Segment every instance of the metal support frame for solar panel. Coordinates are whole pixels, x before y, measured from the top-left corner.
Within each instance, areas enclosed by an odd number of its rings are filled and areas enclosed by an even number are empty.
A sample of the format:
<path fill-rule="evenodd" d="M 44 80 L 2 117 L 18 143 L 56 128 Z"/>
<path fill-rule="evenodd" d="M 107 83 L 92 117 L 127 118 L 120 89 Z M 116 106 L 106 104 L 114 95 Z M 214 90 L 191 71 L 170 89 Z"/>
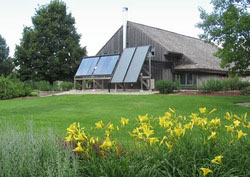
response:
<path fill-rule="evenodd" d="M 104 80 L 110 80 L 113 73 L 115 67 L 118 61 L 119 57 L 119 55 L 115 54 L 117 55 L 107 55 L 103 56 L 87 57 L 83 58 L 81 63 L 78 69 L 74 78 L 74 88 L 76 88 L 76 81 L 82 81 L 82 89 L 85 89 L 84 84 L 87 80 L 93 80 L 93 88 L 96 89 L 94 88 L 98 86 L 101 87 L 103 90 Z M 95 64 L 95 66 L 88 64 L 88 62 L 91 63 L 91 58 L 97 60 L 97 59 L 94 58 L 98 58 L 98 59 L 93 65 Z M 98 81 L 102 81 L 102 84 L 98 84 Z M 90 61 L 85 61 L 85 59 L 90 60 Z M 86 68 L 83 67 L 85 66 Z"/>

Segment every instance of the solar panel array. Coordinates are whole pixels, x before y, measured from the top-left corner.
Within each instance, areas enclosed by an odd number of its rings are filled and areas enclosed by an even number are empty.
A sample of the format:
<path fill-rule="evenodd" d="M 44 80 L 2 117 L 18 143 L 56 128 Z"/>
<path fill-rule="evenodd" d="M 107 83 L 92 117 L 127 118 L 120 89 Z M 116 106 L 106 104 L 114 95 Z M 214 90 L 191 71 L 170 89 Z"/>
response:
<path fill-rule="evenodd" d="M 77 77 L 94 76 L 105 76 L 107 75 L 112 76 L 111 83 L 133 83 L 137 82 L 138 78 L 144 62 L 147 56 L 147 54 L 150 48 L 150 46 L 142 46 L 138 47 L 134 47 L 130 48 L 125 48 L 119 60 L 119 56 L 120 55 L 114 55 L 95 57 L 91 57 L 83 58 L 81 63 L 77 71 L 75 76 Z M 113 77 L 112 75 L 113 72 Z"/>
<path fill-rule="evenodd" d="M 117 62 L 119 58 L 119 55 L 109 55 L 111 56 L 93 57 L 89 57 L 83 58 L 81 63 L 75 75 L 76 77 L 79 76 L 85 76 L 104 75 L 111 75 Z"/>
<path fill-rule="evenodd" d="M 111 83 L 133 83 L 137 82 L 138 78 L 144 62 L 146 58 L 148 52 L 150 48 L 150 46 L 139 46 L 141 47 L 133 48 L 128 48 L 124 49 L 124 50 L 117 66 L 112 78 Z"/>

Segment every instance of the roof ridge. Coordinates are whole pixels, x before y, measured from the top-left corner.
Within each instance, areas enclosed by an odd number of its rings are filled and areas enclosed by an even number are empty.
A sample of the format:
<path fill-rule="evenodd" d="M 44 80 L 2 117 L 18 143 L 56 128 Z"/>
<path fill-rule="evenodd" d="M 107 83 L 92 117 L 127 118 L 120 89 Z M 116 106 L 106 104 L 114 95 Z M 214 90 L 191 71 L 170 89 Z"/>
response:
<path fill-rule="evenodd" d="M 134 24 L 132 23 L 139 25 L 151 28 L 158 30 L 161 30 L 162 31 L 171 33 L 179 35 L 190 38 L 200 41 L 204 42 L 205 44 L 206 42 L 198 38 L 193 37 L 186 35 L 178 33 L 171 31 L 170 31 L 156 27 L 151 26 L 143 24 L 130 21 L 127 22 Z"/>

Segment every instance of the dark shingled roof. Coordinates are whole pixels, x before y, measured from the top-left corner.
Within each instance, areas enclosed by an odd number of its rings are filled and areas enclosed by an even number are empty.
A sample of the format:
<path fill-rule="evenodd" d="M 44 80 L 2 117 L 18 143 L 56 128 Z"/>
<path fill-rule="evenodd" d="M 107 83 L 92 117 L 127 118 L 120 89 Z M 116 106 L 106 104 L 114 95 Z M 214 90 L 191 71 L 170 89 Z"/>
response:
<path fill-rule="evenodd" d="M 190 64 L 185 64 L 179 65 L 174 68 L 177 70 L 208 70 L 220 73 L 225 73 L 226 70 L 221 68 L 220 65 L 221 60 L 213 55 L 217 51 L 217 47 L 211 44 L 205 42 L 199 39 L 187 36 L 172 32 L 161 29 L 140 24 L 128 21 L 128 25 L 132 25 L 141 31 L 150 38 L 170 52 L 182 53 L 187 61 L 188 60 Z"/>

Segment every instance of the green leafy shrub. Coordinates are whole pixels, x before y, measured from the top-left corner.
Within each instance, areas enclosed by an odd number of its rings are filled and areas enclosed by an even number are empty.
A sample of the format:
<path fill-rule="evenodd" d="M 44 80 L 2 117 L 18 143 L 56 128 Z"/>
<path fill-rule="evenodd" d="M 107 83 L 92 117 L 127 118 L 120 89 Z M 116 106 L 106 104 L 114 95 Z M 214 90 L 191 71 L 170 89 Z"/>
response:
<path fill-rule="evenodd" d="M 74 83 L 65 81 L 61 83 L 60 86 L 63 91 L 69 91 L 69 90 L 73 89 L 73 84 Z"/>
<path fill-rule="evenodd" d="M 60 91 L 60 87 L 57 81 L 56 81 L 54 82 L 53 83 L 52 90 L 55 91 Z"/>
<path fill-rule="evenodd" d="M 231 78 L 223 79 L 222 82 L 223 90 L 227 91 L 234 90 L 239 90 L 239 86 L 241 82 L 239 79 L 240 78 L 234 77 L 236 78 Z"/>
<path fill-rule="evenodd" d="M 29 96 L 38 96 L 38 91 L 34 91 L 34 89 L 30 94 Z"/>
<path fill-rule="evenodd" d="M 174 92 L 174 90 L 178 90 L 179 92 L 180 86 L 178 82 L 174 82 L 170 80 L 159 80 L 161 81 L 157 81 L 156 84 L 156 88 L 159 92 L 163 94 L 170 93 Z"/>
<path fill-rule="evenodd" d="M 244 81 L 240 81 L 239 84 L 239 90 L 241 90 L 250 86 L 250 82 Z"/>
<path fill-rule="evenodd" d="M 51 91 L 52 89 L 52 87 L 48 81 L 40 81 L 35 83 L 37 89 L 41 91 Z"/>
<path fill-rule="evenodd" d="M 242 90 L 244 88 L 248 87 L 250 84 L 249 82 L 245 81 L 240 81 L 239 78 L 235 77 L 236 78 L 227 78 L 222 80 L 214 79 L 210 79 L 205 82 L 203 82 L 199 87 L 198 85 L 198 90 L 199 90 L 203 93 L 209 93 L 219 91 L 225 90 L 223 91 L 238 90 Z"/>
<path fill-rule="evenodd" d="M 243 89 L 240 91 L 241 95 L 246 95 L 250 94 L 250 86 L 248 87 L 247 87 Z"/>
<path fill-rule="evenodd" d="M 205 83 L 204 81 L 199 87 L 198 85 L 198 90 L 199 90 L 203 93 L 210 93 L 214 91 L 221 91 L 223 88 L 221 81 L 221 80 L 212 79 L 208 79 Z"/>
<path fill-rule="evenodd" d="M 0 78 L 0 99 L 7 99 L 19 97 L 29 96 L 32 90 L 29 86 L 29 85 L 23 82 L 22 82 L 17 78 L 11 76 L 5 77 L 2 75 Z"/>

